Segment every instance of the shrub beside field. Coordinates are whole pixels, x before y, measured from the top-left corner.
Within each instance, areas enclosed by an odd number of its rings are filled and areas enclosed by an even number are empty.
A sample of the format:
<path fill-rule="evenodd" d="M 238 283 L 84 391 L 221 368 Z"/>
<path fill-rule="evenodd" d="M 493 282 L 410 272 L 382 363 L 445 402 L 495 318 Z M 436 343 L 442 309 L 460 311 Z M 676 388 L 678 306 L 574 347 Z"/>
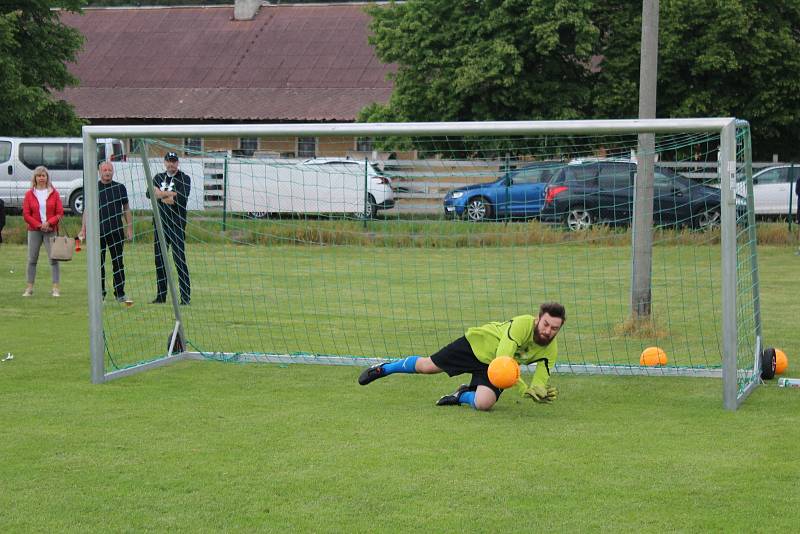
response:
<path fill-rule="evenodd" d="M 294 243 L 306 243 L 384 247 L 411 247 L 432 248 L 518 246 L 535 244 L 580 243 L 591 245 L 630 245 L 630 229 L 596 226 L 586 231 L 570 232 L 558 226 L 545 224 L 534 220 L 524 221 L 475 223 L 437 219 L 400 219 L 388 218 L 369 221 L 320 218 L 302 218 L 250 219 L 230 216 L 223 222 L 221 216 L 191 215 L 187 229 L 189 240 L 212 243 L 232 241 L 247 244 L 283 245 Z M 659 246 L 705 244 L 719 244 L 719 231 L 704 232 L 687 229 L 655 229 L 654 242 Z M 758 244 L 798 246 L 798 227 L 794 225 L 790 233 L 787 222 L 759 222 L 757 226 Z M 6 243 L 24 244 L 27 238 L 25 225 L 21 216 L 9 216 L 2 236 Z M 148 214 L 137 214 L 134 219 L 135 233 L 137 242 L 153 242 L 152 220 Z M 81 227 L 80 217 L 66 216 L 62 225 L 69 236 L 77 235 Z"/>

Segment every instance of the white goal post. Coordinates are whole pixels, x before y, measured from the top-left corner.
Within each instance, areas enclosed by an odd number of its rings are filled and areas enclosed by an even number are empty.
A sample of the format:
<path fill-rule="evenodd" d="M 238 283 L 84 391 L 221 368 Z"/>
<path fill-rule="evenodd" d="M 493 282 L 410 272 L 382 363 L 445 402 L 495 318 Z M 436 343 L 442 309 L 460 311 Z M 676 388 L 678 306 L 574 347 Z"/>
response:
<path fill-rule="evenodd" d="M 755 262 L 755 232 L 753 223 L 745 229 L 751 241 L 749 259 L 737 258 L 737 240 L 742 229 L 737 227 L 737 204 L 744 195 L 737 197 L 737 189 L 746 183 L 750 217 L 752 217 L 752 190 L 748 132 L 746 142 L 746 157 L 737 159 L 737 128 L 748 128 L 745 122 L 730 118 L 701 118 L 693 119 L 531 121 L 440 123 L 273 124 L 128 125 L 84 126 L 83 133 L 84 183 L 88 250 L 99 250 L 98 181 L 88 178 L 97 176 L 97 139 L 104 138 L 137 139 L 265 137 L 272 136 L 326 137 L 425 136 L 560 136 L 583 135 L 715 133 L 719 136 L 718 163 L 720 195 L 720 252 L 722 327 L 722 369 L 697 370 L 694 374 L 701 376 L 721 376 L 723 385 L 723 407 L 735 410 L 757 385 L 760 372 L 761 328 L 758 289 L 757 267 L 752 269 L 753 280 L 746 283 L 752 288 L 753 301 L 746 309 L 754 316 L 747 321 L 748 334 L 757 341 L 753 354 L 742 354 L 744 348 L 740 343 L 742 326 L 737 318 L 737 261 Z M 104 304 L 102 293 L 99 254 L 88 254 L 88 270 L 89 341 L 92 383 L 97 383 L 186 359 L 202 359 L 203 355 L 186 347 L 179 351 L 170 350 L 166 355 L 114 370 L 106 369 L 106 344 L 104 334 Z M 168 277 L 174 324 L 172 340 L 187 338 L 179 334 L 184 327 L 174 281 Z M 598 366 L 571 364 L 567 370 L 574 372 L 604 372 Z M 143 171 L 150 189 L 154 173 L 146 156 L 142 158 Z M 321 354 L 317 360 L 322 363 L 342 363 Z M 158 210 L 153 199 L 153 212 L 157 233 L 159 224 Z M 678 370 L 665 369 L 662 374 L 686 374 Z M 638 374 L 634 367 L 621 374 Z"/>

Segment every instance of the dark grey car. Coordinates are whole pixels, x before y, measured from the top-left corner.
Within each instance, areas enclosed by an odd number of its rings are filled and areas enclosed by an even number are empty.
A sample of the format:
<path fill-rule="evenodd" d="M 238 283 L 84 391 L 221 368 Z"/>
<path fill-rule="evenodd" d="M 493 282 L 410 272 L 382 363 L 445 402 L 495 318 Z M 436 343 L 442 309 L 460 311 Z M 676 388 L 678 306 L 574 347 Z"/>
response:
<path fill-rule="evenodd" d="M 615 226 L 631 224 L 633 212 L 634 181 L 637 169 L 636 163 L 625 161 L 590 161 L 572 163 L 563 168 L 549 183 L 545 194 L 545 205 L 540 215 L 543 221 L 563 223 L 572 230 L 585 229 L 599 222 Z M 720 191 L 716 188 L 697 183 L 665 167 L 655 166 L 653 212 L 654 224 L 660 226 L 691 226 L 697 228 L 711 228 L 719 225 L 720 215 Z"/>

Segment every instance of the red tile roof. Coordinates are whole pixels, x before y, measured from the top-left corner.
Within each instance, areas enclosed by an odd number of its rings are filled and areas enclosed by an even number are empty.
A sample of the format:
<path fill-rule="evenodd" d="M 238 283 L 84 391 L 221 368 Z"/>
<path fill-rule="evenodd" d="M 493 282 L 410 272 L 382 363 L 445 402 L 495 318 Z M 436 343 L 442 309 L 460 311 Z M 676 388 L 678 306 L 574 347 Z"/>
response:
<path fill-rule="evenodd" d="M 80 86 L 67 89 L 58 95 L 73 104 L 79 116 L 98 122 L 123 119 L 283 121 L 353 121 L 360 109 L 371 103 L 388 101 L 393 86 L 385 77 L 394 67 L 379 62 L 367 41 L 369 17 L 364 13 L 362 5 L 264 5 L 252 21 L 234 21 L 232 6 L 110 9 L 86 9 L 82 15 L 64 12 L 60 15 L 63 22 L 78 29 L 87 39 L 71 71 L 81 80 Z"/>

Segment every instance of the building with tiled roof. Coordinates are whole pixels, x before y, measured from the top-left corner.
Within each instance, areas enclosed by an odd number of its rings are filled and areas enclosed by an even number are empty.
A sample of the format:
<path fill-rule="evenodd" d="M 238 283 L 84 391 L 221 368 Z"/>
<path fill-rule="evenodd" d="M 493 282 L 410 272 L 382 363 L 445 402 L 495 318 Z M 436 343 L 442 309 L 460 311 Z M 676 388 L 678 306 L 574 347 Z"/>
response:
<path fill-rule="evenodd" d="M 80 81 L 80 86 L 65 89 L 58 96 L 71 103 L 79 116 L 97 124 L 332 122 L 354 122 L 360 109 L 374 102 L 386 103 L 393 87 L 387 76 L 395 67 L 380 62 L 368 42 L 369 17 L 364 11 L 365 4 L 316 4 L 276 5 L 245 0 L 237 0 L 237 6 L 181 7 L 88 8 L 81 14 L 62 12 L 61 21 L 79 30 L 85 37 L 84 46 L 70 70 Z M 250 7 L 243 20 L 235 18 L 233 13 Z M 293 148 L 285 145 L 280 152 L 298 152 L 297 141 Z M 316 156 L 326 152 L 317 145 Z"/>

